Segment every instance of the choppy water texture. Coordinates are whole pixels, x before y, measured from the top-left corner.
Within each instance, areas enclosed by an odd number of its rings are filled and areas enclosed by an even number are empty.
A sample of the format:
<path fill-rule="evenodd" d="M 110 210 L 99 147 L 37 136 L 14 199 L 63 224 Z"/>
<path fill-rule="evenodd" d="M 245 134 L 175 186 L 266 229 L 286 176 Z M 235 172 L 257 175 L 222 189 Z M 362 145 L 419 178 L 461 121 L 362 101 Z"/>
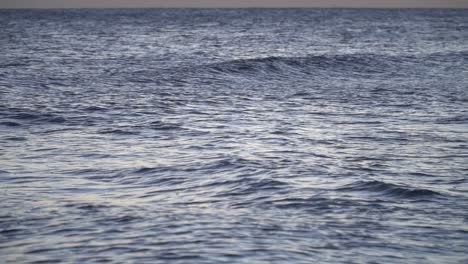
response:
<path fill-rule="evenodd" d="M 144 263 L 468 263 L 468 10 L 149 10 L 76 10 L 0 11 L 0 248 L 1 262 L 14 263 L 95 262 Z"/>

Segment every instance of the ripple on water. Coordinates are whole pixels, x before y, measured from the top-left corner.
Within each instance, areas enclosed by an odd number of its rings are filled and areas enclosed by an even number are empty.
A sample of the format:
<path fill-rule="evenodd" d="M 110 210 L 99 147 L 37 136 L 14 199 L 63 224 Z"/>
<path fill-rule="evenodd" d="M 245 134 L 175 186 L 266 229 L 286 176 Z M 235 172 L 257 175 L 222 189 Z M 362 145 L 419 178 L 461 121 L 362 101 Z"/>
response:
<path fill-rule="evenodd" d="M 466 184 L 468 150 L 466 57 L 466 10 L 264 9 L 172 9 L 88 10 L 0 10 L 1 39 L 0 73 L 0 263 L 104 262 L 117 263 L 365 263 L 462 263 L 466 260 L 468 195 Z"/>

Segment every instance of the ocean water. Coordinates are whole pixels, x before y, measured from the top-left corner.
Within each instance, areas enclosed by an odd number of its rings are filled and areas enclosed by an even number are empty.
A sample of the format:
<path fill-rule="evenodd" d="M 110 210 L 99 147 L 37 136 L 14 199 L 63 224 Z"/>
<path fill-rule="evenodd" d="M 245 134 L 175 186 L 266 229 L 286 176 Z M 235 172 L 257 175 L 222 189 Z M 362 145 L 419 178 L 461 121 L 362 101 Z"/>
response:
<path fill-rule="evenodd" d="M 255 9 L 249 10 L 185 9 L 103 10 L 0 10 L 0 263 L 468 263 L 468 10 Z"/>

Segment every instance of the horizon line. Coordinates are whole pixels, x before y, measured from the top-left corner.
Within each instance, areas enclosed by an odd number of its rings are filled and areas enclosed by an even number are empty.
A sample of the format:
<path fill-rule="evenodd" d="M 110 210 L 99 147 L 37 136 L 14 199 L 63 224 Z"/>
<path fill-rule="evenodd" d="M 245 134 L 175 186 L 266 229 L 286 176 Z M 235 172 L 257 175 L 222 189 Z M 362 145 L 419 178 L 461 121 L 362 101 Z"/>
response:
<path fill-rule="evenodd" d="M 286 1 L 282 0 L 201 0 L 108 0 L 104 1 L 100 0 L 70 0 L 66 1 L 60 0 L 0 0 L 0 9 L 66 9 L 70 9 L 131 8 L 186 8 L 184 9 L 199 8 L 219 9 L 232 8 L 234 9 L 243 8 L 332 8 L 395 9 L 411 9 L 415 8 L 428 9 L 444 8 L 453 9 L 463 9 L 468 8 L 468 0 L 384 0 L 380 1 L 370 0 L 290 0 Z"/>
<path fill-rule="evenodd" d="M 0 10 L 15 10 L 21 9 L 25 10 L 30 9 L 40 9 L 44 10 L 57 9 L 468 9 L 468 7 L 421 7 L 417 6 L 403 7 L 361 7 L 341 6 L 325 7 L 317 6 L 319 7 L 299 6 L 284 6 L 279 7 L 273 6 L 260 6 L 232 7 L 202 6 L 197 7 L 193 6 L 182 7 L 176 6 L 163 6 L 157 7 L 153 6 L 145 7 L 134 7 L 128 6 L 130 7 L 0 7 Z"/>

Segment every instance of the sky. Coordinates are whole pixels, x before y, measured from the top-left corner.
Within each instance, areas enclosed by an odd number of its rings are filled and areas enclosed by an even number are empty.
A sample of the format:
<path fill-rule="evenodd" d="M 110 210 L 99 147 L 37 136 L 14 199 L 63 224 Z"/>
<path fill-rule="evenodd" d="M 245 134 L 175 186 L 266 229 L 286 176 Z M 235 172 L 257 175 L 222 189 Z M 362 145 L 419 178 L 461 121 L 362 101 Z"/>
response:
<path fill-rule="evenodd" d="M 132 7 L 227 7 L 345 7 L 398 8 L 410 8 L 414 7 L 431 8 L 435 7 L 468 8 L 468 0 L 0 0 L 0 8 L 94 8 L 117 7 L 115 8 Z"/>

